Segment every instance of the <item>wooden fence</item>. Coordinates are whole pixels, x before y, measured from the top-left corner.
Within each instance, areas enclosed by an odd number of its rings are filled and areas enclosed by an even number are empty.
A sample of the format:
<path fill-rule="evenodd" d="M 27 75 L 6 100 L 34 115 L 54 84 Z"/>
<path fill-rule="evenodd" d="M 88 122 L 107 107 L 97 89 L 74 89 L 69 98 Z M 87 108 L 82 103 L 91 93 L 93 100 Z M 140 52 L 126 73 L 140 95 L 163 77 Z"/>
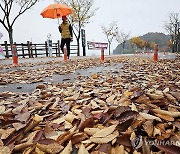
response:
<path fill-rule="evenodd" d="M 39 44 L 33 44 L 32 42 L 28 41 L 27 40 L 27 44 L 23 43 L 20 44 L 14 43 L 15 44 L 17 49 L 18 57 L 29 58 L 40 57 L 44 56 L 49 57 L 48 44 L 46 40 L 45 43 Z M 6 58 L 12 57 L 12 53 L 10 44 L 7 43 L 7 41 L 4 41 L 4 44 L 0 44 L 3 49 Z M 61 54 L 63 54 L 60 48 L 60 42 L 58 39 L 57 43 L 52 43 L 52 54 L 56 56 L 61 56 Z M 71 54 L 76 54 L 77 56 L 77 45 L 72 45 L 70 46 L 71 52 Z"/>

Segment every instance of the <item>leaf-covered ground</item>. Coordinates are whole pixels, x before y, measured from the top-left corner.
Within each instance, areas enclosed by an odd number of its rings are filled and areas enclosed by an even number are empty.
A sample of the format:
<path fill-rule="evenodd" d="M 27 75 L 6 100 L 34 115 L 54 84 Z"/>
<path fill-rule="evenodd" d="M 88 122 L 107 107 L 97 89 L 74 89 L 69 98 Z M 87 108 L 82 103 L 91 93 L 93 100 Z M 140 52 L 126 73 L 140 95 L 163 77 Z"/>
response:
<path fill-rule="evenodd" d="M 0 93 L 0 153 L 5 154 L 13 153 L 34 154 L 54 153 L 69 154 L 107 154 L 141 154 L 158 154 L 165 153 L 178 154 L 180 150 L 180 63 L 180 59 L 152 61 L 152 59 L 127 57 L 113 57 L 107 58 L 103 64 L 99 59 L 77 59 L 66 62 L 57 62 L 39 63 L 34 65 L 44 65 L 43 67 L 28 69 L 21 69 L 9 71 L 0 74 L 0 82 L 2 85 L 10 83 L 29 83 L 41 81 L 46 76 L 51 76 L 54 74 L 66 74 L 74 71 L 78 69 L 85 69 L 94 66 L 104 65 L 108 66 L 117 63 L 123 64 L 122 68 L 115 67 L 115 69 L 97 73 L 86 76 L 79 74 L 74 83 L 66 82 L 55 84 L 41 84 L 37 86 L 35 91 L 31 93 L 20 93 L 6 92 Z M 23 64 L 19 67 L 27 67 L 35 64 Z M 1 68 L 8 69 L 11 65 L 1 66 Z"/>

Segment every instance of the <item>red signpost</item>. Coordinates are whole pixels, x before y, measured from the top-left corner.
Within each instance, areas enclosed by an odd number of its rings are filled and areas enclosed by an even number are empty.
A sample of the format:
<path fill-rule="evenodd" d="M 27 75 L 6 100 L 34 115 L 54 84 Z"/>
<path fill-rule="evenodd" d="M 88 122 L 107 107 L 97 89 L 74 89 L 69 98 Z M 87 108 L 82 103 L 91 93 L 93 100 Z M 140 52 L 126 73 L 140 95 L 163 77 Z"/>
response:
<path fill-rule="evenodd" d="M 89 51 L 90 50 L 101 50 L 101 56 L 100 57 L 101 61 L 104 61 L 104 49 L 107 49 L 108 47 L 108 43 L 94 42 L 90 42 L 88 41 L 87 43 Z"/>
<path fill-rule="evenodd" d="M 18 65 L 18 58 L 16 45 L 12 45 L 12 57 L 13 63 L 14 65 Z"/>
<path fill-rule="evenodd" d="M 104 48 L 101 48 L 101 61 L 104 61 Z"/>
<path fill-rule="evenodd" d="M 154 61 L 157 61 L 158 59 L 158 44 L 155 44 L 154 49 Z"/>

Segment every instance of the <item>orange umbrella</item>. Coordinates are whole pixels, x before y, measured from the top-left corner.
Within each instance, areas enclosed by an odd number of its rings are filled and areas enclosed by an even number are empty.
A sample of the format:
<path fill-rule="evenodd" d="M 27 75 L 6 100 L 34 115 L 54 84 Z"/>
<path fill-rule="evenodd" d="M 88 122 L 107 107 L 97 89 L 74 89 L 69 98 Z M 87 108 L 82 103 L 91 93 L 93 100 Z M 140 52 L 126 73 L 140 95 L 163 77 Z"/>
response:
<path fill-rule="evenodd" d="M 66 7 L 66 5 L 57 3 L 58 4 L 51 4 L 44 9 L 41 13 L 41 14 L 43 17 L 44 18 L 50 18 L 54 19 L 57 18 L 61 18 L 62 16 L 66 16 L 72 13 L 71 7 L 70 9 L 67 5 Z"/>

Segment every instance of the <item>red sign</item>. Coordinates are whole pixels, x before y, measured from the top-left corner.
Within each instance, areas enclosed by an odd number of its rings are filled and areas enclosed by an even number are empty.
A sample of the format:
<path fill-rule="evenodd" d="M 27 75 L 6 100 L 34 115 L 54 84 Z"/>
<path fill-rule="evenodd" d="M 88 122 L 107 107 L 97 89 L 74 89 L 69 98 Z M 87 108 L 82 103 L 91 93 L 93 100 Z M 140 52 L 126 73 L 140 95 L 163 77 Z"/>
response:
<path fill-rule="evenodd" d="M 102 49 L 107 49 L 108 47 L 108 43 L 92 42 L 87 41 L 89 42 L 87 42 L 88 49 L 93 50 L 100 49 L 104 48 Z"/>

